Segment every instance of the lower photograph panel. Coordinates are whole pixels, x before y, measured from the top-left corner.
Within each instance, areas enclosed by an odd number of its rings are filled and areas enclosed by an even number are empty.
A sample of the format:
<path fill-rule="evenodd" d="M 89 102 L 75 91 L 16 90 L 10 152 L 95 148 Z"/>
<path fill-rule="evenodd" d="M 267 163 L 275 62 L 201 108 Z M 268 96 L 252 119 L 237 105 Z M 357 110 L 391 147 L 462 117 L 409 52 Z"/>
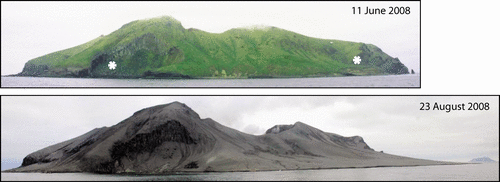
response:
<path fill-rule="evenodd" d="M 214 180 L 423 180 L 498 180 L 499 132 L 499 96 L 494 96 L 1 96 L 1 138 L 2 180 Z"/>

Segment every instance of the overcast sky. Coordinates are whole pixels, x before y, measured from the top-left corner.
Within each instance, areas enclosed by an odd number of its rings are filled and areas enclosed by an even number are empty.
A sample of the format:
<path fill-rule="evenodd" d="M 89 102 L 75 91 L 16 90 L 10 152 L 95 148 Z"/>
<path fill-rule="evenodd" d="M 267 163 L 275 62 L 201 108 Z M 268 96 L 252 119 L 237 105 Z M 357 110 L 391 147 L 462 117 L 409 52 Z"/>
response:
<path fill-rule="evenodd" d="M 27 61 L 46 54 L 76 46 L 87 42 L 101 35 L 107 35 L 131 21 L 169 15 L 180 21 L 185 28 L 196 28 L 213 33 L 221 33 L 230 29 L 235 28 L 256 25 L 274 26 L 312 37 L 327 39 L 334 39 L 374 44 L 393 57 L 397 57 L 410 69 L 420 72 L 420 11 L 419 2 L 1 2 L 1 75 L 20 73 Z M 362 7 L 364 13 L 366 7 L 389 9 L 389 6 L 410 7 L 410 15 L 354 15 L 352 7 Z"/>
<path fill-rule="evenodd" d="M 273 126 L 279 124 L 294 124 L 297 120 L 327 132 L 348 136 L 360 135 L 369 146 L 377 151 L 399 155 L 426 159 L 465 162 L 478 157 L 486 156 L 498 161 L 499 151 L 499 129 L 498 97 L 442 97 L 356 96 L 276 96 L 272 97 L 252 96 L 120 96 L 1 96 L 1 147 L 2 169 L 8 166 L 9 161 L 14 162 L 17 167 L 25 156 L 42 148 L 77 137 L 95 128 L 114 125 L 131 116 L 134 112 L 147 107 L 178 101 L 186 104 L 203 118 L 209 117 L 224 125 L 249 134 L 260 135 Z M 420 111 L 420 102 L 447 104 L 455 104 L 473 102 L 488 102 L 490 107 L 489 111 Z"/>

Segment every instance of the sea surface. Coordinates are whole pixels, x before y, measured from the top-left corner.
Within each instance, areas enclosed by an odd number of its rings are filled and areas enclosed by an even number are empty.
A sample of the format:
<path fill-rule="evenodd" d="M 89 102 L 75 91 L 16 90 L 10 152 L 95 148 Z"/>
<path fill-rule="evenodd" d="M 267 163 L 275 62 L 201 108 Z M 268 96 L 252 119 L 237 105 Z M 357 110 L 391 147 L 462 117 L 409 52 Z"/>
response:
<path fill-rule="evenodd" d="M 407 74 L 405 75 L 366 76 L 332 77 L 304 78 L 277 78 L 255 79 L 107 79 L 85 78 L 57 78 L 35 77 L 1 77 L 1 87 L 416 87 L 420 87 L 420 74 Z"/>
<path fill-rule="evenodd" d="M 188 174 L 160 175 L 113 175 L 80 173 L 54 173 L 50 174 L 38 173 L 1 173 L 1 180 L 25 180 L 34 181 L 45 180 L 56 181 L 60 180 L 71 181 L 85 180 L 86 181 L 184 181 L 194 181 L 207 180 L 212 181 L 219 180 L 224 181 L 228 180 L 235 181 L 242 180 L 246 181 L 265 180 L 302 180 L 306 181 L 313 180 L 326 180 L 330 181 L 335 180 L 409 180 L 461 180 L 499 181 L 499 163 L 493 163 L 491 164 L 477 164 L 455 165 L 429 166 L 405 167 L 360 168 L 352 169 L 340 169 L 306 170 L 276 171 L 256 172 L 219 172 Z"/>

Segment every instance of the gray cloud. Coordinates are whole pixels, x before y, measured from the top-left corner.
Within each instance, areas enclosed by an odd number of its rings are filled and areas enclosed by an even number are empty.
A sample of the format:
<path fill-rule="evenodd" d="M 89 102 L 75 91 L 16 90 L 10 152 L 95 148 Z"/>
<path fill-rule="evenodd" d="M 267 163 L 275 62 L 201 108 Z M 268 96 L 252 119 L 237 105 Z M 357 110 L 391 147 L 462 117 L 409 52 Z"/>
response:
<path fill-rule="evenodd" d="M 246 133 L 257 133 L 264 134 L 264 133 L 267 129 L 262 128 L 254 124 L 250 124 L 246 126 L 242 131 Z"/>

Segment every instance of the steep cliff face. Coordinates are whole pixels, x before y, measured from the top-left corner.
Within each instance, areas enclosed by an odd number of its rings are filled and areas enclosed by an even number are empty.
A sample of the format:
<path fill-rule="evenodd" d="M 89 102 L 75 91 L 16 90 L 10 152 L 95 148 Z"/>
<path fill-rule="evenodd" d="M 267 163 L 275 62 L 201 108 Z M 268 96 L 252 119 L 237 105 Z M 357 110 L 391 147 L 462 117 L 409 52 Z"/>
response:
<path fill-rule="evenodd" d="M 275 27 L 253 28 L 235 28 L 219 34 L 210 33 L 195 29 L 184 29 L 180 22 L 171 17 L 161 17 L 130 22 L 119 29 L 108 35 L 99 37 L 87 43 L 68 49 L 48 54 L 31 60 L 26 63 L 19 76 L 87 77 L 129 78 L 148 77 L 178 77 L 182 78 L 203 77 L 236 78 L 259 77 L 293 77 L 316 76 L 367 75 L 390 74 L 406 74 L 409 70 L 396 58 L 392 58 L 373 45 L 353 42 L 312 38 Z M 360 56 L 363 61 L 359 64 L 353 64 L 353 56 Z M 109 69 L 108 64 L 113 62 L 117 65 L 115 69 Z"/>
<path fill-rule="evenodd" d="M 398 58 L 393 58 L 386 54 L 379 48 L 374 45 L 368 44 L 364 44 L 360 46 L 360 50 L 363 52 L 359 55 L 362 61 L 359 65 L 368 65 L 380 68 L 385 72 L 393 74 L 408 74 L 409 72 L 407 67 L 402 64 Z"/>
<path fill-rule="evenodd" d="M 183 52 L 172 46 L 169 50 L 164 50 L 168 45 L 159 40 L 153 33 L 147 33 L 134 39 L 130 43 L 123 45 L 119 45 L 107 51 L 98 54 L 92 59 L 89 74 L 90 77 L 139 77 L 144 76 L 144 72 L 159 68 L 167 64 L 165 62 L 173 63 L 177 61 L 180 62 L 183 60 Z M 119 65 L 115 70 L 109 71 L 108 63 L 112 61 L 116 64 Z"/>
<path fill-rule="evenodd" d="M 292 125 L 278 125 L 269 129 L 264 135 L 254 136 L 224 126 L 209 118 L 201 119 L 198 114 L 184 104 L 177 102 L 155 106 L 138 111 L 130 117 L 119 123 L 110 127 L 97 128 L 79 137 L 53 145 L 32 153 L 25 157 L 21 167 L 6 172 L 82 172 L 105 173 L 166 173 L 178 171 L 247 171 L 297 169 L 337 168 L 350 167 L 425 165 L 450 164 L 443 162 L 415 159 L 376 152 L 367 145 L 360 136 L 346 137 L 331 133 L 325 132 L 301 122 L 297 122 Z"/>

